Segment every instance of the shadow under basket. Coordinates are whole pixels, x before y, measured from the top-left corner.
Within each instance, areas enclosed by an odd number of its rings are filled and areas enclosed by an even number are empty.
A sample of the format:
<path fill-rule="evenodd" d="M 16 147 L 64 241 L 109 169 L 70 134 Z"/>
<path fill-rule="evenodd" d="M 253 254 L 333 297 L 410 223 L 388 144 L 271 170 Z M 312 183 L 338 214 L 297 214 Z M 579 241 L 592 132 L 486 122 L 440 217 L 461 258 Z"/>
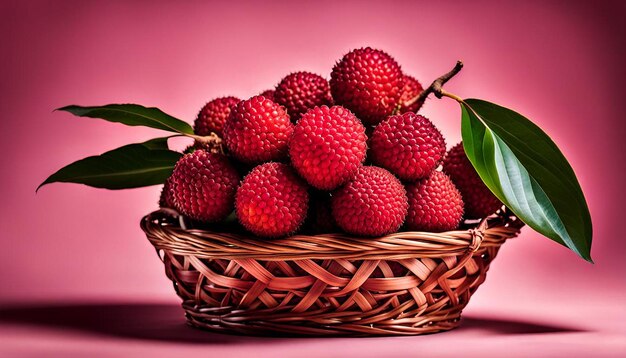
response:
<path fill-rule="evenodd" d="M 160 210 L 142 218 L 141 226 L 163 261 L 167 277 L 173 281 L 176 292 L 182 299 L 189 325 L 210 331 L 248 335 L 351 336 L 417 335 L 449 330 L 459 326 L 461 312 L 477 288 L 485 279 L 488 268 L 504 241 L 517 236 L 523 223 L 505 210 L 478 223 L 465 223 L 460 230 L 439 233 L 421 232 L 401 232 L 378 238 L 354 238 L 342 234 L 300 235 L 278 240 L 261 240 L 247 235 L 181 228 L 174 212 Z"/>

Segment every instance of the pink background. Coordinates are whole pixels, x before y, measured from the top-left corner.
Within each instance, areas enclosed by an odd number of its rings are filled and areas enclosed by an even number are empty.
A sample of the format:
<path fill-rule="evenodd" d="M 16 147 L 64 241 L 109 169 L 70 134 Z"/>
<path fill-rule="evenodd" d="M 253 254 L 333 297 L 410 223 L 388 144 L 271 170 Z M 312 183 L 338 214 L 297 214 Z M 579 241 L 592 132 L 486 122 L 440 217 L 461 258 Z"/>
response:
<path fill-rule="evenodd" d="M 183 4 L 159 2 L 11 1 L 0 4 L 2 51 L 0 58 L 0 153 L 0 241 L 0 355 L 59 354 L 86 354 L 96 349 L 102 356 L 145 353 L 163 355 L 198 352 L 258 355 L 368 356 L 434 354 L 444 355 L 563 354 L 609 356 L 625 353 L 626 241 L 621 233 L 626 177 L 624 101 L 624 2 L 559 2 L 385 2 L 190 2 Z M 156 208 L 159 187 L 109 192 L 71 184 L 48 185 L 35 196 L 35 187 L 51 173 L 71 161 L 165 133 L 160 131 L 73 117 L 52 109 L 69 104 L 93 105 L 128 101 L 157 107 L 190 123 L 204 102 L 221 95 L 251 96 L 272 86 L 290 71 L 307 70 L 328 76 L 334 62 L 350 49 L 368 45 L 386 50 L 426 85 L 461 58 L 467 67 L 445 88 L 459 96 L 483 98 L 516 109 L 536 122 L 552 136 L 572 163 L 588 200 L 594 223 L 593 265 L 528 229 L 504 246 L 486 281 L 467 307 L 465 327 L 452 332 L 425 337 L 348 340 L 265 339 L 212 335 L 185 328 L 177 299 L 160 262 L 138 226 L 141 216 Z M 423 111 L 445 133 L 450 147 L 460 139 L 458 106 L 450 100 L 429 99 Z"/>

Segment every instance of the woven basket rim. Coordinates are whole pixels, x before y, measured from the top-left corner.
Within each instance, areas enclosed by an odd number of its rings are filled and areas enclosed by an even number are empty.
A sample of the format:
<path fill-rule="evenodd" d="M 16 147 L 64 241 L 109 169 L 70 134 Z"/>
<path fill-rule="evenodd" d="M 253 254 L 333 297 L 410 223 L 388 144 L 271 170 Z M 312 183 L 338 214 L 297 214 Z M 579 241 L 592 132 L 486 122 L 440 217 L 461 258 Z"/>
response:
<path fill-rule="evenodd" d="M 477 223 L 464 223 L 465 229 L 442 232 L 427 232 L 409 231 L 399 232 L 376 238 L 354 237 L 343 234 L 296 235 L 285 238 L 268 240 L 238 233 L 220 232 L 197 229 L 185 229 L 181 227 L 177 212 L 170 209 L 160 209 L 143 217 L 140 224 L 152 244 L 159 250 L 167 250 L 175 254 L 200 258 L 237 260 L 246 259 L 254 259 L 271 261 L 317 259 L 399 259 L 454 256 L 470 251 L 474 252 L 481 248 L 499 246 L 507 239 L 517 236 L 524 223 L 505 209 Z"/>

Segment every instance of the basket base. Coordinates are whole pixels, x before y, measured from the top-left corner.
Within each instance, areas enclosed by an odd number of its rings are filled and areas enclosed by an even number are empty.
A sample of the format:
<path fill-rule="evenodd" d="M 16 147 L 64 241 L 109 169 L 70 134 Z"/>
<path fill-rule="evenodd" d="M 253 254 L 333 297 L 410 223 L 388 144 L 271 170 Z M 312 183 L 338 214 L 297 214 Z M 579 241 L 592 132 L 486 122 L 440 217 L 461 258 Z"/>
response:
<path fill-rule="evenodd" d="M 347 323 L 329 319 L 325 320 L 308 320 L 304 317 L 293 317 L 293 315 L 286 315 L 282 318 L 274 313 L 266 320 L 258 312 L 254 312 L 254 317 L 243 310 L 238 310 L 231 307 L 197 307 L 194 301 L 185 301 L 182 305 L 189 325 L 195 328 L 216 333 L 253 336 L 292 337 L 322 337 L 326 336 L 339 337 L 407 336 L 437 333 L 452 330 L 460 325 L 461 311 L 450 312 L 444 317 L 430 317 L 431 321 L 425 321 L 420 324 L 401 322 L 396 324 L 370 325 L 354 322 Z"/>

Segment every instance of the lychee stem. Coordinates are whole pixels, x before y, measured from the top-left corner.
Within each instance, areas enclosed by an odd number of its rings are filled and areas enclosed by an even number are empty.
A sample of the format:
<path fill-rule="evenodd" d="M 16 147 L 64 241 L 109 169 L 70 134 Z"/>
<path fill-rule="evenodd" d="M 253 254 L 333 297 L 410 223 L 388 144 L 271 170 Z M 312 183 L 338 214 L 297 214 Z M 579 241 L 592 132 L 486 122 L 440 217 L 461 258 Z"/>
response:
<path fill-rule="evenodd" d="M 218 135 L 212 132 L 207 136 L 201 136 L 193 134 L 184 134 L 187 136 L 194 139 L 196 141 L 203 144 L 208 144 L 217 143 L 215 142 L 221 143 L 221 140 Z"/>
<path fill-rule="evenodd" d="M 444 96 L 452 98 L 460 102 L 461 98 L 446 92 L 442 90 L 443 85 L 447 82 L 453 77 L 460 72 L 464 64 L 460 61 L 458 61 L 452 70 L 433 81 L 431 85 L 420 93 L 420 94 L 406 102 L 403 105 L 407 107 L 419 101 L 419 102 L 423 101 L 427 98 L 430 93 L 434 93 L 436 97 L 440 99 Z"/>
<path fill-rule="evenodd" d="M 198 143 L 205 145 L 211 149 L 211 151 L 214 151 L 218 153 L 223 153 L 222 140 L 216 133 L 212 132 L 207 136 L 200 136 L 192 134 L 185 134 L 187 136 L 194 139 Z"/>

